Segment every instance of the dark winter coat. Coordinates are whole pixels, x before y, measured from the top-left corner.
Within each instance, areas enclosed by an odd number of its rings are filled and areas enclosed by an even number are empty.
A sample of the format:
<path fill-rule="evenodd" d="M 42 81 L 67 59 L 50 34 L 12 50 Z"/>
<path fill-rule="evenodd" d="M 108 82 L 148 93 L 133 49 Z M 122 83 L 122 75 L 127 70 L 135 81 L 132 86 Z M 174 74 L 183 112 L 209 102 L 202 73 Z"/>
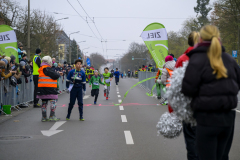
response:
<path fill-rule="evenodd" d="M 225 66 L 227 70 L 228 78 L 216 79 L 216 75 L 213 75 L 213 70 L 210 65 L 210 62 L 207 55 L 207 51 L 210 45 L 210 43 L 206 44 L 199 44 L 199 46 L 187 54 L 190 58 L 188 66 L 186 70 L 185 76 L 183 80 L 182 89 L 182 93 L 193 98 L 191 105 L 196 119 L 198 124 L 204 125 L 217 126 L 228 126 L 228 124 L 233 124 L 232 122 L 235 118 L 235 112 L 231 111 L 232 109 L 236 108 L 238 101 L 237 95 L 239 91 L 240 87 L 240 70 L 236 62 L 229 54 L 225 53 L 224 46 L 222 49 L 222 59 Z"/>

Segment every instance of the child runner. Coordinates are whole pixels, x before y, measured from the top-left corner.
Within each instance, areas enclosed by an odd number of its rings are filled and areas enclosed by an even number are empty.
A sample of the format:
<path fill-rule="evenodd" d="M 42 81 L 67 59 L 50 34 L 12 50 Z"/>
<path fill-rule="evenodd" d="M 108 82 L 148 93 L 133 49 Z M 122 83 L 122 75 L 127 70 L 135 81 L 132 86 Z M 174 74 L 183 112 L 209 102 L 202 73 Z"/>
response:
<path fill-rule="evenodd" d="M 115 73 L 114 71 L 116 85 L 118 85 L 119 81 L 119 77 L 120 73 L 118 70 L 118 69 L 117 67 Z"/>
<path fill-rule="evenodd" d="M 113 75 L 109 72 L 109 70 L 107 66 L 105 69 L 104 67 L 103 79 L 104 77 L 104 84 L 105 84 L 107 88 L 105 89 L 104 90 L 104 98 L 105 96 L 107 101 L 109 97 L 110 87 L 110 81 L 112 81 L 112 79 Z"/>
<path fill-rule="evenodd" d="M 95 96 L 94 104 L 96 105 L 97 100 L 99 93 L 99 84 L 105 85 L 106 84 L 102 83 L 100 76 L 99 77 L 98 72 L 96 69 L 94 72 L 94 76 L 92 76 L 89 82 L 89 86 L 90 88 L 92 83 L 92 87 L 91 96 L 93 97 Z"/>
<path fill-rule="evenodd" d="M 66 87 L 68 88 L 67 92 L 69 93 L 70 91 L 70 101 L 68 109 L 68 113 L 66 119 L 66 120 L 70 120 L 70 118 L 71 112 L 75 103 L 77 97 L 79 107 L 80 121 L 84 121 L 83 116 L 83 92 L 86 92 L 86 79 L 84 71 L 81 70 L 82 66 L 82 60 L 79 59 L 75 61 L 75 65 L 76 69 L 71 70 L 69 73 L 67 77 L 66 83 Z"/>

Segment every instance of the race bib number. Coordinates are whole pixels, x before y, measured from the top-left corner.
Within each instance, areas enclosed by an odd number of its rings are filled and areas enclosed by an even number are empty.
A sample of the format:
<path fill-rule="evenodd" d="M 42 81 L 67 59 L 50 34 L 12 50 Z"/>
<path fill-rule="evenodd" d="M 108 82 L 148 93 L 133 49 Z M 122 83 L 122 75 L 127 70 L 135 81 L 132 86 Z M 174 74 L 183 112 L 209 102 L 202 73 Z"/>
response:
<path fill-rule="evenodd" d="M 95 85 L 99 85 L 99 83 L 97 82 L 92 83 Z"/>
<path fill-rule="evenodd" d="M 110 79 L 106 79 L 105 81 L 106 83 L 110 83 Z"/>

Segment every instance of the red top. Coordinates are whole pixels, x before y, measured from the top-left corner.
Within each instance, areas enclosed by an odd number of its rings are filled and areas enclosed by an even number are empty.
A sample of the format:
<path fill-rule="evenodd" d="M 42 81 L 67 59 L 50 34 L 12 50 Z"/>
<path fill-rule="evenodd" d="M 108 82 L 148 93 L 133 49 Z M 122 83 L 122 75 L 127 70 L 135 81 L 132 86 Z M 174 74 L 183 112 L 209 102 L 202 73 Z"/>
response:
<path fill-rule="evenodd" d="M 186 61 L 190 60 L 189 59 L 189 57 L 185 54 L 189 53 L 193 48 L 194 50 L 194 47 L 189 47 L 184 53 L 184 54 L 179 57 L 176 63 L 175 68 L 178 68 L 183 66 L 183 62 Z"/>
<path fill-rule="evenodd" d="M 186 54 L 190 52 L 190 51 L 194 49 L 194 47 L 189 47 L 184 53 L 184 54 L 179 57 L 176 63 L 175 68 L 178 68 L 183 66 L 183 62 L 184 62 L 189 60 L 189 58 Z M 173 110 L 169 104 L 168 107 L 169 113 L 173 112 Z"/>

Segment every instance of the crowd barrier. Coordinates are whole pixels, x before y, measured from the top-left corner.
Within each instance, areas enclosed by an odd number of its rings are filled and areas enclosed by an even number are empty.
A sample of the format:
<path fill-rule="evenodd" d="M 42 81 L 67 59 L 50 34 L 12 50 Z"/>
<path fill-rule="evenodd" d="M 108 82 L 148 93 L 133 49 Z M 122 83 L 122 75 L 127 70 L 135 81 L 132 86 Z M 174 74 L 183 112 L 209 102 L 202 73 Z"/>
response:
<path fill-rule="evenodd" d="M 152 80 L 149 80 L 140 84 L 140 86 L 146 90 L 146 91 L 150 93 L 154 84 L 155 84 L 155 79 L 150 79 Z M 139 81 L 141 81 L 148 78 L 156 76 L 157 72 L 140 72 L 139 71 L 138 76 Z M 238 95 L 238 104 L 237 109 L 240 110 L 240 92 Z M 156 87 L 153 91 L 154 94 L 157 95 Z M 165 92 L 161 91 L 161 94 L 164 95 L 164 93 Z"/>
<path fill-rule="evenodd" d="M 10 85 L 10 79 L 7 79 L 0 81 L 0 105 L 11 105 L 11 109 L 12 108 L 18 111 L 22 109 L 21 108 L 16 106 L 22 105 L 29 106 L 29 102 L 31 102 L 33 101 L 34 91 L 34 87 L 33 76 L 27 77 L 27 79 L 28 83 L 27 84 L 24 76 L 21 76 L 20 80 L 21 78 L 22 83 L 17 85 L 16 87 Z M 64 75 L 65 76 L 61 76 L 58 81 L 59 91 L 61 92 L 66 89 L 66 76 Z M 2 107 L 0 110 L 4 113 L 2 109 Z"/>

